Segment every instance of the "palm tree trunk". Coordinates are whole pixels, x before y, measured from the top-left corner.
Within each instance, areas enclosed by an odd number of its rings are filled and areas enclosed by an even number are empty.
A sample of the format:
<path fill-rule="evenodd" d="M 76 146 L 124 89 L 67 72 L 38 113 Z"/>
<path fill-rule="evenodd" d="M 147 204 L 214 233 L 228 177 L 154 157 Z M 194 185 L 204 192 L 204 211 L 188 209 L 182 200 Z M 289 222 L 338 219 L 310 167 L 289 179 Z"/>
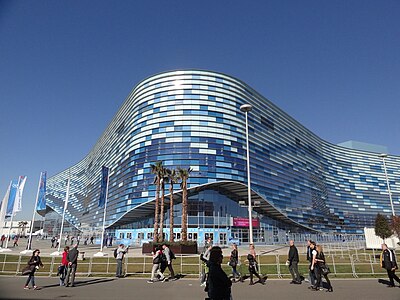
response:
<path fill-rule="evenodd" d="M 183 183 L 182 188 L 183 186 L 182 193 L 182 226 L 181 237 L 182 241 L 187 241 L 187 186 L 186 179 Z"/>
<path fill-rule="evenodd" d="M 155 207 L 155 214 L 154 225 L 153 240 L 154 242 L 158 242 L 158 233 L 159 225 L 158 227 L 159 213 L 159 198 L 160 186 L 160 182 L 159 178 L 157 178 L 156 187 Z"/>
<path fill-rule="evenodd" d="M 173 184 L 171 181 L 170 186 L 170 190 L 169 188 L 170 194 L 170 235 L 169 240 L 171 243 L 174 242 L 173 228 L 174 226 L 174 219 L 173 202 Z"/>
<path fill-rule="evenodd" d="M 164 208 L 165 184 L 163 178 L 161 181 L 161 199 L 160 216 L 160 231 L 158 240 L 159 242 L 163 242 L 164 238 L 163 237 L 164 217 Z"/>

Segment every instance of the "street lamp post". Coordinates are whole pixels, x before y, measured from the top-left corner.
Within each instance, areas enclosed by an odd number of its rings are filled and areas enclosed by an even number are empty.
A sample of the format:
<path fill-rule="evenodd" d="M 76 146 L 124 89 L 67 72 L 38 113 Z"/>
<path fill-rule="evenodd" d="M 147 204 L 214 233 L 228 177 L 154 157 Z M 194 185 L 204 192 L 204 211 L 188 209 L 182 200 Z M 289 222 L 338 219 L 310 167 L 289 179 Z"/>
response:
<path fill-rule="evenodd" d="M 249 104 L 245 104 L 240 107 L 241 112 L 245 112 L 246 126 L 246 139 L 247 159 L 247 173 L 248 193 L 248 204 L 249 224 L 249 240 L 252 245 L 253 241 L 253 233 L 252 216 L 252 212 L 251 191 L 250 170 L 250 161 L 249 154 L 250 156 L 249 146 L 249 142 L 248 121 L 248 112 L 252 110 L 252 106 Z"/>
<path fill-rule="evenodd" d="M 388 178 L 386 165 L 385 158 L 387 158 L 388 155 L 384 153 L 382 154 L 380 154 L 379 157 L 381 157 L 383 162 L 384 170 L 387 186 L 387 188 L 389 196 L 391 207 L 393 217 L 394 215 L 395 217 L 395 213 L 392 198 L 390 187 L 389 179 Z"/>

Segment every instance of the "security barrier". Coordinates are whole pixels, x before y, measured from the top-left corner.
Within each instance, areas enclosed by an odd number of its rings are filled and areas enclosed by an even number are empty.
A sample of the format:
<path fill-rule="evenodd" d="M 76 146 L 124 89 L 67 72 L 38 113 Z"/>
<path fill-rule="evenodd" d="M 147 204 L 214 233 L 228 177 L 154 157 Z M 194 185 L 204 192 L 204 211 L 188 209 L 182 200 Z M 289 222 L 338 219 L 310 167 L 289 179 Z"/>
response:
<path fill-rule="evenodd" d="M 379 253 L 371 252 L 363 252 L 351 253 L 354 251 L 339 252 L 334 253 L 331 248 L 330 254 L 326 253 L 326 260 L 331 272 L 331 277 L 352 277 L 356 278 L 361 277 L 382 275 L 386 276 L 386 271 L 381 268 L 379 260 Z M 107 276 L 114 275 L 116 271 L 116 260 L 112 257 L 106 257 L 102 258 L 90 257 L 78 262 L 77 275 L 82 276 Z M 261 274 L 271 277 L 282 278 L 290 278 L 290 274 L 286 264 L 287 255 L 272 254 L 258 255 L 258 262 Z M 151 256 L 126 256 L 124 260 L 124 271 L 127 276 L 147 276 L 151 274 L 152 260 Z M 175 273 L 184 276 L 200 276 L 202 265 L 198 255 L 176 255 L 176 259 L 173 262 Z M 27 263 L 30 257 L 21 255 L 0 254 L 0 274 L 5 275 L 21 275 L 21 271 Z M 61 261 L 61 257 L 41 257 L 45 268 L 41 268 L 34 274 L 46 276 L 55 276 Z M 308 276 L 308 263 L 304 255 L 300 255 L 299 272 L 306 277 Z M 246 256 L 241 256 L 238 271 L 245 275 L 247 271 Z M 226 273 L 231 273 L 231 268 L 227 265 L 228 259 L 225 258 L 222 266 Z M 397 256 L 399 262 L 400 256 Z"/>

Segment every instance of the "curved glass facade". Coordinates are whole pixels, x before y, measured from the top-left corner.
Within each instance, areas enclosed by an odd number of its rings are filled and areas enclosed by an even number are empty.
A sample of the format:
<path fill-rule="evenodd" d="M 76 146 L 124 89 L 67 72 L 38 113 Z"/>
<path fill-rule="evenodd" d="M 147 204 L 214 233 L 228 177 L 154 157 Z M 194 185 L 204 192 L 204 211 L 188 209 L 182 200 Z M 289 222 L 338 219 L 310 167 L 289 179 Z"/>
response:
<path fill-rule="evenodd" d="M 349 233 L 359 232 L 365 226 L 371 226 L 377 213 L 392 214 L 382 160 L 377 153 L 355 150 L 333 145 L 321 139 L 240 80 L 220 73 L 195 70 L 165 72 L 145 79 L 135 87 L 89 154 L 79 163 L 48 179 L 47 192 L 47 206 L 61 215 L 65 196 L 66 178 L 71 178 L 71 189 L 66 220 L 81 230 L 91 230 L 102 226 L 103 210 L 98 208 L 102 165 L 108 166 L 111 170 L 107 209 L 106 226 L 112 228 L 127 226 L 144 218 L 143 205 L 154 200 L 155 188 L 149 165 L 161 160 L 169 168 L 192 166 L 193 171 L 189 180 L 189 188 L 193 189 L 192 197 L 196 197 L 196 187 L 202 186 L 202 191 L 207 191 L 207 184 L 213 184 L 213 190 L 217 190 L 218 182 L 232 182 L 247 183 L 246 163 L 245 116 L 240 110 L 241 105 L 248 103 L 254 107 L 249 116 L 251 188 L 261 198 L 259 207 L 253 209 L 259 214 L 307 230 Z M 395 210 L 400 211 L 400 157 L 390 155 L 385 159 Z M 227 193 L 233 204 L 247 200 L 243 194 Z M 268 210 L 263 210 L 263 204 L 268 204 Z"/>

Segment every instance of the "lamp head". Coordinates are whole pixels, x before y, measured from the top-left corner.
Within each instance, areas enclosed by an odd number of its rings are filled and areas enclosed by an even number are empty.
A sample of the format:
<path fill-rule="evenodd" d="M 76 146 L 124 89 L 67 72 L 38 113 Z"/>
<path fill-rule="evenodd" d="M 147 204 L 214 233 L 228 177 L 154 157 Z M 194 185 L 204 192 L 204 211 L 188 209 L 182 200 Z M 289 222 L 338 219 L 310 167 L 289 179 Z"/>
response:
<path fill-rule="evenodd" d="M 388 155 L 385 153 L 383 153 L 378 156 L 381 158 L 386 158 Z"/>
<path fill-rule="evenodd" d="M 252 110 L 252 105 L 248 104 L 243 104 L 245 105 L 240 106 L 240 110 L 243 112 L 248 112 Z"/>

